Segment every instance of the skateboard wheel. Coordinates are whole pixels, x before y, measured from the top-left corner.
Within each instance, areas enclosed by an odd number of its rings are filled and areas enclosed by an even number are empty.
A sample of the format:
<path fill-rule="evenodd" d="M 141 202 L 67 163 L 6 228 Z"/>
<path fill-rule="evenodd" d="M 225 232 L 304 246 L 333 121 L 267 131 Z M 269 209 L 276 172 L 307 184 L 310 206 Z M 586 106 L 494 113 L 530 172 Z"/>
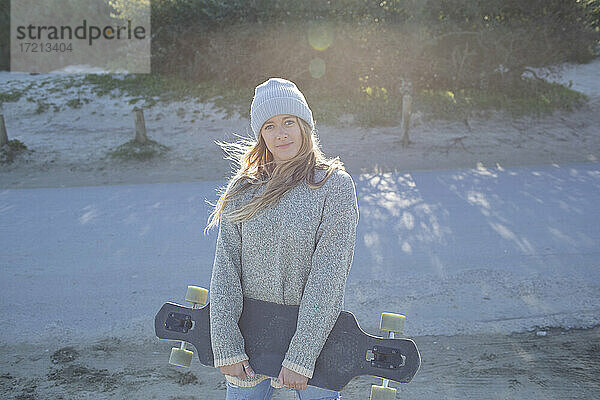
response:
<path fill-rule="evenodd" d="M 390 313 L 381 313 L 380 330 L 382 331 L 393 332 L 401 334 L 403 333 L 405 320 L 407 318 L 403 315 Z"/>
<path fill-rule="evenodd" d="M 169 360 L 169 364 L 183 367 L 188 368 L 190 367 L 193 355 L 193 352 L 191 351 L 179 348 L 172 348 L 171 353 Z"/>
<path fill-rule="evenodd" d="M 185 300 L 189 302 L 194 304 L 205 305 L 207 301 L 208 290 L 197 286 L 188 286 L 186 295 Z"/>
<path fill-rule="evenodd" d="M 396 389 L 394 388 L 372 385 L 371 388 L 370 400 L 394 400 L 396 397 Z"/>

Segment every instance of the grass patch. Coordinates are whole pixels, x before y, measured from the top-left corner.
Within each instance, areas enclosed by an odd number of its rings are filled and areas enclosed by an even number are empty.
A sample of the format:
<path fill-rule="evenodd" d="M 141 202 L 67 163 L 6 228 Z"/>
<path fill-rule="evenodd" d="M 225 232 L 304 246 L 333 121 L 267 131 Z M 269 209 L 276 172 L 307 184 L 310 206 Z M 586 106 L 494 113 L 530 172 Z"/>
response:
<path fill-rule="evenodd" d="M 46 90 L 49 93 L 55 93 L 59 92 L 64 89 L 58 87 L 53 87 Z"/>
<path fill-rule="evenodd" d="M 432 119 L 461 120 L 481 111 L 503 111 L 513 117 L 528 115 L 538 116 L 558 110 L 572 111 L 587 101 L 586 96 L 563 85 L 527 78 L 498 90 L 487 89 L 431 90 L 415 89 L 413 95 L 413 110 L 423 112 L 425 118 Z M 238 87 L 222 82 L 195 82 L 177 77 L 157 74 L 132 74 L 128 75 L 88 74 L 82 79 L 65 79 L 62 83 L 65 89 L 84 86 L 88 87 L 92 95 L 118 97 L 125 95 L 132 97 L 126 102 L 131 105 L 141 104 L 145 107 L 151 107 L 159 102 L 194 100 L 198 103 L 212 102 L 217 110 L 229 117 L 236 113 L 247 117 L 254 88 Z M 354 124 L 365 127 L 398 125 L 401 121 L 402 100 L 400 93 L 391 93 L 383 87 L 344 88 L 337 91 L 322 88 L 306 89 L 305 93 L 313 111 L 317 124 L 337 125 L 343 115 L 352 113 Z M 34 87 L 31 83 L 26 89 L 0 93 L 0 104 L 5 101 L 16 101 Z M 49 105 L 45 99 L 34 99 L 30 95 L 27 99 L 38 104 L 35 113 L 39 114 L 48 111 Z M 67 101 L 67 107 L 78 108 L 90 100 L 81 97 Z M 176 111 L 179 118 L 184 118 L 186 110 L 181 108 Z"/>
<path fill-rule="evenodd" d="M 81 108 L 83 104 L 81 100 L 79 98 L 75 98 L 68 101 L 66 103 L 67 106 L 73 108 Z"/>
<path fill-rule="evenodd" d="M 0 92 L 0 105 L 1 105 L 5 102 L 17 102 L 21 97 L 24 93 L 24 91 L 14 90 L 10 90 L 12 91 L 4 92 Z"/>
<path fill-rule="evenodd" d="M 17 139 L 12 139 L 14 140 L 9 140 L 7 144 L 1 147 L 0 148 L 0 164 L 9 164 L 13 162 L 18 155 L 29 152 L 32 152 L 32 150 L 28 150 L 26 145 L 22 142 Z"/>
<path fill-rule="evenodd" d="M 98 75 L 89 74 L 85 76 L 84 81 L 92 86 L 92 92 L 99 96 L 111 95 L 116 90 L 135 99 L 130 100 L 130 104 L 134 104 L 141 100 L 145 100 L 145 105 L 151 107 L 159 101 L 182 101 L 195 98 L 198 102 L 211 102 L 215 104 L 216 108 L 225 113 L 228 118 L 235 112 L 246 114 L 253 94 L 253 88 L 237 88 L 206 82 L 193 83 L 189 80 L 176 77 L 155 74 L 151 75 L 146 74 L 140 75 L 128 75 L 117 77 L 107 74 Z"/>
<path fill-rule="evenodd" d="M 515 118 L 527 115 L 540 116 L 559 110 L 572 111 L 586 103 L 588 99 L 585 95 L 560 84 L 530 79 L 525 79 L 502 91 L 478 89 L 462 89 L 457 91 L 441 90 L 414 90 L 412 110 L 423 112 L 426 119 L 463 120 L 475 113 L 490 111 L 502 111 Z M 354 123 L 362 127 L 395 126 L 401 124 L 402 100 L 400 93 L 392 95 L 382 88 L 371 88 L 368 93 L 364 90 L 350 93 L 338 93 L 311 91 L 305 94 L 310 103 L 317 124 L 337 125 L 342 115 L 351 113 L 354 117 Z"/>
<path fill-rule="evenodd" d="M 414 96 L 415 109 L 423 110 L 429 117 L 434 118 L 454 120 L 464 119 L 473 111 L 503 111 L 514 118 L 528 115 L 535 116 L 541 116 L 559 110 L 572 111 L 588 102 L 587 96 L 558 83 L 551 83 L 539 80 L 525 79 L 516 84 L 503 90 L 464 89 L 456 91 L 436 90 L 421 90 Z"/>
<path fill-rule="evenodd" d="M 81 79 L 76 79 L 72 77 L 68 78 L 70 79 L 66 79 L 62 82 L 64 82 L 64 86 L 63 86 L 65 90 L 68 89 L 75 87 L 80 87 L 84 85 L 86 83 Z"/>
<path fill-rule="evenodd" d="M 114 159 L 118 159 L 124 161 L 136 160 L 139 161 L 145 161 L 164 156 L 168 152 L 169 148 L 155 141 L 148 139 L 148 141 L 144 143 L 138 143 L 135 139 L 125 143 L 109 153 L 109 156 Z"/>
<path fill-rule="evenodd" d="M 89 99 L 85 98 L 74 98 L 76 99 L 72 99 L 66 102 L 66 106 L 73 108 L 81 108 L 85 102 L 85 104 L 86 104 L 90 102 Z"/>
<path fill-rule="evenodd" d="M 44 99 L 38 99 L 40 100 L 36 100 L 37 106 L 36 111 L 35 109 L 35 114 L 41 114 L 45 112 L 49 109 L 50 104 L 44 101 Z"/>

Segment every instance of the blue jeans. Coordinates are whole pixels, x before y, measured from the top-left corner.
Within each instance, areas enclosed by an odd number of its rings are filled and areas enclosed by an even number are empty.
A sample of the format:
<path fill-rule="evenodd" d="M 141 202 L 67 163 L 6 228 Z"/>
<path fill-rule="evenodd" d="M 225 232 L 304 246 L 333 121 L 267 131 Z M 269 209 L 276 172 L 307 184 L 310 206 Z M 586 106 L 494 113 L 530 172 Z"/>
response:
<path fill-rule="evenodd" d="M 227 389 L 226 400 L 271 400 L 274 388 L 270 385 L 271 379 L 265 379 L 257 385 L 253 387 L 241 387 L 234 385 L 227 381 Z M 340 399 L 339 392 L 318 388 L 313 386 L 309 386 L 304 390 L 296 390 L 298 400 L 319 400 Z"/>

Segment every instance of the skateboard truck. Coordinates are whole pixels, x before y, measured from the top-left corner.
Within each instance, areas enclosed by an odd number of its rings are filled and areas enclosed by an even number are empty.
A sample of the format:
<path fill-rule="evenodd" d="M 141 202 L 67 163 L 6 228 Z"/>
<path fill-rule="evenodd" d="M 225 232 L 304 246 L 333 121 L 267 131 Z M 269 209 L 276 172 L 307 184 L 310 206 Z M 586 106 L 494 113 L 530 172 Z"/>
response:
<path fill-rule="evenodd" d="M 187 333 L 193 327 L 193 322 L 190 315 L 179 313 L 175 313 L 171 312 L 173 313 L 169 313 L 167 320 L 165 322 L 165 326 L 166 330 L 171 331 L 183 333 Z"/>
<path fill-rule="evenodd" d="M 394 349 L 382 346 L 375 346 L 367 352 L 366 360 L 371 362 L 371 366 L 378 368 L 387 369 L 396 369 L 402 367 L 406 365 L 406 356 L 399 353 L 398 349 Z"/>
<path fill-rule="evenodd" d="M 406 356 L 401 354 L 396 350 L 381 346 L 374 346 L 373 349 L 367 351 L 367 361 L 371 361 L 372 365 L 380 368 L 395 369 L 405 366 L 406 362 Z M 402 334 L 404 329 L 404 323 L 406 318 L 404 315 L 389 313 L 382 313 L 380 323 L 380 330 L 387 333 L 388 339 L 394 339 L 396 334 Z M 396 389 L 388 386 L 389 380 L 383 378 L 382 386 L 372 385 L 371 388 L 370 400 L 392 400 L 396 398 Z"/>
<path fill-rule="evenodd" d="M 191 315 L 180 313 L 170 312 L 165 323 L 165 328 L 170 331 L 186 333 L 193 328 L 194 324 Z M 181 341 L 180 348 L 176 347 L 172 348 L 169 363 L 173 365 L 189 368 L 190 366 L 193 355 L 192 351 L 187 350 L 185 341 Z M 193 309 L 195 309 L 206 304 L 207 300 L 208 290 L 194 286 L 189 286 L 186 295 L 186 301 L 194 304 Z"/>

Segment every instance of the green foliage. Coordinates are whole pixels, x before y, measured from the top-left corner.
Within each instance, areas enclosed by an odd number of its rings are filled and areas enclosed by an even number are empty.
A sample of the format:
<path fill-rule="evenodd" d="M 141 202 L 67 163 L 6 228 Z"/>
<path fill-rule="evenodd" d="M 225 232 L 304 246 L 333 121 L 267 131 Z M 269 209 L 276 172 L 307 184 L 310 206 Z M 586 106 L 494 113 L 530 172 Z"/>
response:
<path fill-rule="evenodd" d="M 193 98 L 203 102 L 210 101 L 230 116 L 234 111 L 246 116 L 255 85 L 272 76 L 288 77 L 300 85 L 314 109 L 316 120 L 334 124 L 341 114 L 352 113 L 358 123 L 367 126 L 399 123 L 402 93 L 413 93 L 416 106 L 440 116 L 458 117 L 478 108 L 497 108 L 512 112 L 540 113 L 559 108 L 569 109 L 581 103 L 582 97 L 564 87 L 525 79 L 523 73 L 528 67 L 552 66 L 566 61 L 587 62 L 600 50 L 600 0 L 339 0 L 327 2 L 320 0 L 152 0 L 152 75 L 88 75 L 82 80 L 65 81 L 65 88 L 82 85 L 91 86 L 95 95 L 117 97 L 127 93 L 129 104 L 153 105 L 160 101 L 175 101 Z M 316 57 L 325 67 L 324 76 L 317 78 L 311 75 L 309 65 Z M 332 39 L 324 45 L 315 46 L 309 39 L 316 33 Z M 0 102 L 17 100 L 24 92 L 0 93 Z M 0 23 L 7 8 L 10 0 L 0 0 Z M 43 99 L 37 100 L 39 113 L 50 106 Z M 82 101 L 74 98 L 67 105 L 79 107 Z"/>
<path fill-rule="evenodd" d="M 36 101 L 37 107 L 35 111 L 35 114 L 41 114 L 49 110 L 50 104 L 44 101 L 46 99 L 37 99 Z"/>
<path fill-rule="evenodd" d="M 74 87 L 79 87 L 85 84 L 78 80 L 70 77 L 68 78 L 47 78 L 44 80 L 32 82 L 22 89 L 11 89 L 6 91 L 0 92 L 0 105 L 4 102 L 17 102 L 21 97 L 26 96 L 26 100 L 37 105 L 34 113 L 41 114 L 47 111 L 52 107 L 54 111 L 59 111 L 60 107 L 55 103 L 60 95 L 64 95 L 71 96 L 67 89 Z M 82 97 L 82 91 L 80 91 L 77 98 L 69 99 L 66 103 L 67 106 L 73 108 L 79 108 L 85 103 L 91 102 L 88 98 Z M 49 101 L 47 97 L 39 97 L 39 89 L 44 88 L 44 92 L 51 94 Z M 46 87 L 52 83 L 53 87 Z M 30 95 L 32 91 L 34 95 Z"/>
<path fill-rule="evenodd" d="M 147 161 L 155 158 L 164 156 L 168 152 L 169 148 L 155 141 L 149 139 L 144 143 L 140 143 L 134 140 L 125 143 L 109 153 L 109 156 L 114 159 L 118 159 L 124 161 L 129 161 L 133 160 L 140 161 Z"/>
<path fill-rule="evenodd" d="M 201 102 L 213 102 L 217 108 L 223 111 L 227 116 L 231 116 L 236 111 L 241 113 L 246 112 L 243 108 L 247 107 L 247 98 L 252 95 L 252 88 L 233 87 L 220 84 L 216 85 L 212 82 L 193 82 L 176 76 L 159 74 L 135 74 L 118 77 L 107 74 L 87 74 L 83 82 L 91 86 L 92 92 L 98 96 L 110 95 L 114 91 L 134 97 L 128 104 L 134 104 L 144 100 L 146 108 L 152 106 L 159 101 L 180 101 L 188 99 L 195 99 Z"/>
<path fill-rule="evenodd" d="M 384 0 L 377 2 L 342 0 L 331 2 L 313 0 L 302 2 L 284 0 L 222 1 L 199 2 L 182 0 L 174 1 L 153 1 L 153 29 L 152 70 L 198 82 L 220 81 L 229 87 L 252 87 L 269 76 L 283 76 L 291 78 L 304 87 L 324 87 L 341 95 L 359 90 L 366 76 L 373 87 L 385 87 L 395 94 L 402 89 L 402 82 L 411 82 L 413 89 L 452 90 L 482 88 L 493 90 L 519 81 L 527 67 L 542 67 L 569 61 L 588 62 L 594 55 L 600 39 L 600 32 L 597 28 L 600 0 L 529 0 L 500 0 L 482 1 L 460 0 Z M 311 47 L 310 38 L 315 31 L 326 31 L 332 42 L 324 47 Z M 319 79 L 312 77 L 308 63 L 316 57 L 325 65 L 325 74 Z"/>
<path fill-rule="evenodd" d="M 444 40 L 440 41 L 438 50 L 445 48 L 451 52 L 458 41 L 468 43 L 477 51 L 478 45 L 488 51 L 484 55 L 499 55 L 492 61 L 511 67 L 520 60 L 530 66 L 537 66 L 567 61 L 582 62 L 588 61 L 594 56 L 592 47 L 597 44 L 600 37 L 593 29 L 600 16 L 600 12 L 591 5 L 599 0 L 506 0 L 484 1 L 449 0 L 429 0 L 422 19 L 437 37 L 442 36 Z M 509 51 L 514 59 L 505 60 L 501 57 Z M 499 45 L 500 49 L 494 48 Z"/>
<path fill-rule="evenodd" d="M 524 79 L 498 88 L 463 88 L 455 90 L 424 88 L 416 88 L 413 93 L 414 109 L 422 110 L 430 117 L 461 120 L 475 110 L 501 110 L 515 116 L 524 115 L 538 115 L 551 112 L 557 109 L 572 110 L 586 102 L 585 96 L 562 85 L 531 79 Z M 303 90 L 313 110 L 315 120 L 320 124 L 336 125 L 343 114 L 353 114 L 355 123 L 364 127 L 397 125 L 401 120 L 402 98 L 401 93 L 385 87 L 372 85 L 369 79 L 363 79 L 358 90 L 346 92 L 331 90 L 326 87 L 310 86 Z M 105 85 L 91 90 L 107 93 L 111 91 L 106 88 L 119 87 L 119 82 L 130 82 L 123 85 L 123 92 L 139 96 L 130 101 L 137 103 L 142 98 L 147 99 L 155 93 L 153 86 L 170 90 L 161 94 L 163 100 L 173 99 L 180 100 L 193 98 L 200 102 L 212 101 L 217 108 L 229 115 L 234 111 L 247 116 L 250 100 L 253 93 L 251 88 L 235 89 L 225 86 L 223 82 L 204 82 L 195 86 L 174 84 L 176 78 L 157 75 L 152 77 L 144 75 L 139 77 L 126 76 L 123 80 L 102 76 L 100 82 Z M 185 109 L 179 108 L 176 112 L 181 119 L 185 116 Z M 143 83 L 150 78 L 153 85 Z"/>
<path fill-rule="evenodd" d="M 520 61 L 530 66 L 536 66 L 565 61 L 586 62 L 596 55 L 600 36 L 600 0 L 382 0 L 378 1 L 348 0 L 325 1 L 321 0 L 151 0 L 152 48 L 152 70 L 189 77 L 212 60 L 199 51 L 214 33 L 218 35 L 237 25 L 256 25 L 267 27 L 277 24 L 290 25 L 325 21 L 335 24 L 350 24 L 358 29 L 369 28 L 415 26 L 421 31 L 421 38 L 433 41 L 431 49 L 416 49 L 426 54 L 431 64 L 443 69 L 445 59 L 462 51 L 464 55 L 476 50 L 459 72 L 468 77 L 470 69 L 481 70 L 489 76 L 487 65 L 499 62 L 510 68 L 502 54 L 517 39 L 526 43 L 519 43 L 508 61 Z M 0 0 L 0 51 L 6 51 L 0 58 L 4 63 L 0 68 L 8 68 L 10 0 Z M 76 0 L 66 2 L 68 9 L 60 12 L 77 16 L 112 10 L 130 3 L 123 1 L 101 1 L 92 9 L 83 8 Z M 454 73 L 442 77 L 437 69 L 424 78 L 439 78 L 444 81 L 462 79 Z M 252 51 L 255 42 L 260 41 L 261 35 L 244 38 L 247 51 Z M 487 61 L 490 54 L 494 55 L 494 43 L 499 43 L 501 48 L 491 60 Z M 238 79 L 248 82 L 243 75 L 228 77 L 239 84 Z M 515 33 L 497 42 L 498 37 L 502 38 L 504 32 Z M 389 47 L 383 51 L 394 52 L 394 47 Z"/>
<path fill-rule="evenodd" d="M 17 139 L 13 139 L 8 141 L 8 146 L 12 148 L 15 151 L 22 151 L 27 150 L 27 146 L 24 143 Z"/>
<path fill-rule="evenodd" d="M 592 27 L 596 29 L 600 29 L 600 0 L 585 0 L 581 1 L 582 8 L 586 11 L 587 21 Z"/>
<path fill-rule="evenodd" d="M 0 165 L 10 164 L 21 154 L 33 151 L 27 149 L 27 146 L 22 142 L 17 139 L 13 139 L 8 141 L 8 143 L 0 148 Z"/>
<path fill-rule="evenodd" d="M 66 105 L 69 107 L 74 108 L 80 108 L 83 106 L 84 102 L 87 103 L 90 101 L 88 99 L 84 99 L 83 101 L 79 98 L 74 98 L 76 99 L 71 99 L 67 101 Z"/>
<path fill-rule="evenodd" d="M 392 96 L 385 87 L 379 87 L 363 86 L 357 95 L 352 107 L 357 123 L 362 126 L 377 126 L 396 125 L 400 122 L 402 105 L 402 96 Z"/>
<path fill-rule="evenodd" d="M 19 90 L 10 90 L 12 91 L 3 92 L 5 91 L 0 92 L 0 105 L 1 105 L 5 102 L 16 102 L 20 99 L 23 94 L 23 91 Z"/>
<path fill-rule="evenodd" d="M 570 111 L 584 104 L 587 100 L 586 96 L 557 83 L 550 83 L 540 80 L 526 79 L 511 87 L 506 87 L 501 90 L 462 89 L 455 92 L 444 90 L 436 90 L 428 89 L 422 90 L 415 94 L 414 104 L 417 109 L 424 110 L 428 115 L 451 120 L 461 120 L 469 116 L 473 111 L 500 110 L 513 117 L 528 115 L 540 116 L 560 109 Z"/>

